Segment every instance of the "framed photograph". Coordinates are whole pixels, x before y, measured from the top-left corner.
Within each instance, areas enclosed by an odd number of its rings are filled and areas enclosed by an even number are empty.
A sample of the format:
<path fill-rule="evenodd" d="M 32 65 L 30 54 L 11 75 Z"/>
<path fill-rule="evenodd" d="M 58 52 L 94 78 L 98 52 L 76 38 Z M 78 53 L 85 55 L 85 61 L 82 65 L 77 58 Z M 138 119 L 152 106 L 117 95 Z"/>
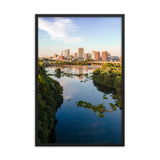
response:
<path fill-rule="evenodd" d="M 35 81 L 36 92 L 35 93 L 36 100 L 35 131 L 35 146 L 124 146 L 124 68 L 124 14 L 37 14 L 35 17 L 35 65 L 36 70 Z"/>

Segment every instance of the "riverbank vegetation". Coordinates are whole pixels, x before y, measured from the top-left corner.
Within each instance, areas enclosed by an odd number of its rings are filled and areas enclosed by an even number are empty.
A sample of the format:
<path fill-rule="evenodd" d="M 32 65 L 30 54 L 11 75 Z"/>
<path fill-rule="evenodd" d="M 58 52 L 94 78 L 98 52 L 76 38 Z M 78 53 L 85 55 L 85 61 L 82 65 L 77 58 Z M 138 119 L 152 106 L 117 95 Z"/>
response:
<path fill-rule="evenodd" d="M 106 87 L 111 90 L 113 95 L 112 94 L 113 99 L 116 99 L 116 106 L 122 108 L 122 66 L 120 64 L 106 63 L 102 66 L 102 67 L 97 69 L 93 72 L 93 76 L 92 78 L 95 84 L 98 84 L 102 86 Z M 113 108 L 113 105 L 110 106 Z"/>
<path fill-rule="evenodd" d="M 63 93 L 63 89 L 58 82 L 49 77 L 49 76 L 43 66 L 38 65 L 38 143 L 46 143 L 49 141 L 49 137 L 54 128 L 55 122 L 55 113 L 57 109 L 61 104 L 63 102 L 63 98 L 62 93 Z"/>

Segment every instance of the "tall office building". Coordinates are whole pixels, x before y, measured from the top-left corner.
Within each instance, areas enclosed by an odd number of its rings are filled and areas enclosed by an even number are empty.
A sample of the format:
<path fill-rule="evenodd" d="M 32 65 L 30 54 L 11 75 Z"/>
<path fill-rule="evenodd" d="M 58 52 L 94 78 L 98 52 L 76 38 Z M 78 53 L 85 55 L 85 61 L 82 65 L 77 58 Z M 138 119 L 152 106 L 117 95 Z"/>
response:
<path fill-rule="evenodd" d="M 95 54 L 95 60 L 99 61 L 100 59 L 100 52 L 98 50 Z"/>
<path fill-rule="evenodd" d="M 78 56 L 79 58 L 83 58 L 84 56 L 84 48 L 78 48 Z"/>
<path fill-rule="evenodd" d="M 64 52 L 65 55 L 63 56 L 68 57 L 70 54 L 70 49 L 65 49 L 65 54 Z"/>
<path fill-rule="evenodd" d="M 102 54 L 102 61 L 108 61 L 108 52 L 107 51 L 103 51 Z"/>
<path fill-rule="evenodd" d="M 62 54 L 61 55 L 65 57 L 68 57 L 70 54 L 70 49 L 64 49 L 66 50 L 62 50 Z"/>

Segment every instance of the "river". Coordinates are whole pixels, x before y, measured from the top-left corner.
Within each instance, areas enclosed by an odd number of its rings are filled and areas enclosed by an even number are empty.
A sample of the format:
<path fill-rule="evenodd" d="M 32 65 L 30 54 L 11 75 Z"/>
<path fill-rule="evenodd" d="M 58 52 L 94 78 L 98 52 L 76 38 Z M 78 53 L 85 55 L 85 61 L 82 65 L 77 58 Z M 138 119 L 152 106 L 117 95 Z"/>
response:
<path fill-rule="evenodd" d="M 56 116 L 56 122 L 54 129 L 54 133 L 50 143 L 65 144 L 121 144 L 122 140 L 122 111 L 116 105 L 116 111 L 106 112 L 103 113 L 103 117 L 98 116 L 94 111 L 88 108 L 81 107 L 77 106 L 77 101 L 85 101 L 94 105 L 98 105 L 103 103 L 107 110 L 111 110 L 112 109 L 109 103 L 115 103 L 116 100 L 112 98 L 112 91 L 107 90 L 103 87 L 95 84 L 91 78 L 87 78 L 83 75 L 79 77 L 77 76 L 69 77 L 63 76 L 59 78 L 52 76 L 50 77 L 60 82 L 63 87 L 63 104 L 57 109 Z M 72 73 L 83 74 L 87 73 L 90 77 L 96 67 L 88 66 L 82 66 L 84 67 L 76 66 L 77 67 L 71 66 L 73 67 L 65 67 L 60 69 L 67 73 Z M 46 68 L 49 74 L 53 74 L 56 68 L 52 67 L 50 68 Z M 103 98 L 104 94 L 108 99 Z"/>

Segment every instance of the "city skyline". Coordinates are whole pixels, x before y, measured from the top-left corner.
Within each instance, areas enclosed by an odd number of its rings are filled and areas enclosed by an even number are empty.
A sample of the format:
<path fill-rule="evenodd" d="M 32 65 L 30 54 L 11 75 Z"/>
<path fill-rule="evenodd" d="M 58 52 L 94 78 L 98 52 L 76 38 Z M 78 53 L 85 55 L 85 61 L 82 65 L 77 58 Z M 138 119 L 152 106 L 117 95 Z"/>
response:
<path fill-rule="evenodd" d="M 38 24 L 39 28 L 38 30 L 39 56 L 51 56 L 55 53 L 59 55 L 61 55 L 62 50 L 69 49 L 70 49 L 70 54 L 73 54 L 72 55 L 76 52 L 78 52 L 78 48 L 84 48 L 84 53 L 90 53 L 94 50 L 102 52 L 103 51 L 108 51 L 108 53 L 110 53 L 115 56 L 121 56 L 121 18 L 111 17 L 94 18 L 94 17 L 74 17 L 53 18 L 47 17 L 45 18 L 39 18 L 38 20 Z"/>

